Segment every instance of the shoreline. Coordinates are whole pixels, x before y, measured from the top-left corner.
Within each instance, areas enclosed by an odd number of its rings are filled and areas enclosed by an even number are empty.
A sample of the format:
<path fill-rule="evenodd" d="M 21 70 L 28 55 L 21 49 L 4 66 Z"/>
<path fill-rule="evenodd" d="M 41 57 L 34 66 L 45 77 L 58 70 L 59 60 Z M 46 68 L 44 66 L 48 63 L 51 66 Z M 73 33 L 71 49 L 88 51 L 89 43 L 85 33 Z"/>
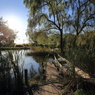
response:
<path fill-rule="evenodd" d="M 26 49 L 30 49 L 30 47 L 0 47 L 0 50 L 15 50 Z"/>

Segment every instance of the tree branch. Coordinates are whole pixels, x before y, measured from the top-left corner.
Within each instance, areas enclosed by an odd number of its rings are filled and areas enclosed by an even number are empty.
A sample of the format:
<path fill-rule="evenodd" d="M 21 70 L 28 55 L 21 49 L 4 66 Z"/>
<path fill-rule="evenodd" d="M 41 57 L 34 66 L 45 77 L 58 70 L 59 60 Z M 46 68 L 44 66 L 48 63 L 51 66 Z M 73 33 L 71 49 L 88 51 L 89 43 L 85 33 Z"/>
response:
<path fill-rule="evenodd" d="M 55 16 L 53 8 L 51 3 L 46 1 L 45 1 L 47 5 L 50 5 L 53 15 L 54 19 L 54 23 L 55 21 Z"/>

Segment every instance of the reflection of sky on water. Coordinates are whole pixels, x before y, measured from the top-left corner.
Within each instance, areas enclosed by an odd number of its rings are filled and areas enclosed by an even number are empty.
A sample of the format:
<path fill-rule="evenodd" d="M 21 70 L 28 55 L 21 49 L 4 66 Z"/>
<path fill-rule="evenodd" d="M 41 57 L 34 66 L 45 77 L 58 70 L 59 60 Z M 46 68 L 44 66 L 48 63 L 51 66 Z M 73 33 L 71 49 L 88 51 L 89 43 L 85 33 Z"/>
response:
<path fill-rule="evenodd" d="M 26 69 L 30 70 L 31 68 L 32 65 L 33 67 L 33 69 L 37 72 L 38 72 L 39 64 L 35 61 L 37 60 L 33 60 L 35 59 L 31 56 L 24 55 L 28 52 L 32 52 L 29 50 L 18 50 L 20 51 L 16 50 L 9 50 L 5 51 L 2 51 L 1 54 L 3 56 L 10 57 L 9 54 L 10 51 L 12 53 L 14 62 L 18 64 L 21 69 L 24 68 L 22 69 Z"/>
<path fill-rule="evenodd" d="M 27 52 L 31 52 L 31 50 L 23 50 L 19 51 L 19 55 L 18 53 L 19 57 L 19 62 L 18 62 L 20 67 L 24 69 L 26 69 L 30 70 L 31 68 L 32 65 L 33 67 L 33 69 L 37 72 L 38 72 L 39 64 L 34 60 L 32 56 L 27 56 L 26 54 Z"/>
<path fill-rule="evenodd" d="M 32 65 L 35 71 L 36 70 L 38 73 L 39 64 L 31 57 L 33 56 L 25 56 L 24 63 L 24 67 L 22 68 L 27 69 L 29 69 L 30 71 L 31 67 Z"/>

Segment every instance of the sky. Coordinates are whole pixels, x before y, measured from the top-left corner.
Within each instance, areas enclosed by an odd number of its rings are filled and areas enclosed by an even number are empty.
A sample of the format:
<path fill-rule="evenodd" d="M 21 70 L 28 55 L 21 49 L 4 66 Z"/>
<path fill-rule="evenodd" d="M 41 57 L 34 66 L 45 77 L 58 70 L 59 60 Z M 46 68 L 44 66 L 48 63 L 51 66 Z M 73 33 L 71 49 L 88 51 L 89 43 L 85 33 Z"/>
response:
<path fill-rule="evenodd" d="M 23 3 L 23 0 L 0 0 L 0 17 L 3 17 L 4 21 L 7 21 L 9 28 L 13 29 L 14 31 L 18 31 L 16 41 L 15 39 L 15 43 L 20 44 L 29 42 L 28 41 L 28 39 L 25 34 L 27 27 L 28 21 L 27 23 L 28 15 L 28 10 Z"/>

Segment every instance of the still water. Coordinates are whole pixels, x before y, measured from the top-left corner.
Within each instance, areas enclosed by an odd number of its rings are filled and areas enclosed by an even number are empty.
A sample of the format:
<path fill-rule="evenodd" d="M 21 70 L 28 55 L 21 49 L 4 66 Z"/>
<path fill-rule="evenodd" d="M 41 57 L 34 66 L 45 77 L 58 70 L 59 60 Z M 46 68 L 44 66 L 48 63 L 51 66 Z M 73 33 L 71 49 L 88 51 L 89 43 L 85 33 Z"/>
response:
<path fill-rule="evenodd" d="M 16 63 L 17 63 L 20 68 L 24 70 L 25 69 L 26 69 L 30 70 L 31 68 L 34 69 L 38 74 L 39 70 L 39 65 L 40 65 L 32 56 L 28 56 L 27 53 L 29 52 L 33 52 L 30 50 L 8 50 L 6 51 L 1 51 L 1 56 L 3 56 L 7 58 L 5 59 L 10 58 L 12 59 L 10 60 L 12 60 Z"/>

